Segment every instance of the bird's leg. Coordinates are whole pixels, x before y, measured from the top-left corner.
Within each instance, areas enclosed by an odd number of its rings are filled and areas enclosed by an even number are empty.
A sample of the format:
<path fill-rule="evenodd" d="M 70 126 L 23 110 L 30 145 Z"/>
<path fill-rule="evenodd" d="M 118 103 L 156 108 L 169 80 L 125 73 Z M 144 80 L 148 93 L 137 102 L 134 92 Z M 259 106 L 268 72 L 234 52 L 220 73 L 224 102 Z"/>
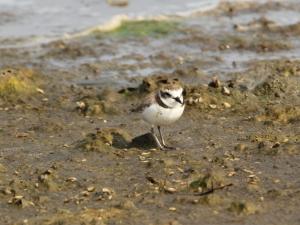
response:
<path fill-rule="evenodd" d="M 169 150 L 175 150 L 176 148 L 175 147 L 167 146 L 162 135 L 161 129 L 160 126 L 157 126 L 159 133 L 162 144 L 163 147 Z"/>
<path fill-rule="evenodd" d="M 152 125 L 151 129 L 151 133 L 158 147 L 162 150 L 165 148 L 161 145 L 161 144 L 159 140 L 155 134 L 154 128 Z"/>
<path fill-rule="evenodd" d="M 157 128 L 159 132 L 160 138 L 163 146 L 166 146 L 164 139 L 162 135 L 160 126 L 157 126 Z"/>

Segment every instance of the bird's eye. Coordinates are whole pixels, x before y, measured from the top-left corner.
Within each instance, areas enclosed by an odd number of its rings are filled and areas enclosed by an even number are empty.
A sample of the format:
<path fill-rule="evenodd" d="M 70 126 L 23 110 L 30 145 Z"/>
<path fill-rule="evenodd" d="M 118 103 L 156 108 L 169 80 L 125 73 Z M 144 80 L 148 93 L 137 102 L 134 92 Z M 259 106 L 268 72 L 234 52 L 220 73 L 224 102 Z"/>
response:
<path fill-rule="evenodd" d="M 161 96 L 164 98 L 170 98 L 171 96 L 172 95 L 167 92 L 161 92 Z"/>

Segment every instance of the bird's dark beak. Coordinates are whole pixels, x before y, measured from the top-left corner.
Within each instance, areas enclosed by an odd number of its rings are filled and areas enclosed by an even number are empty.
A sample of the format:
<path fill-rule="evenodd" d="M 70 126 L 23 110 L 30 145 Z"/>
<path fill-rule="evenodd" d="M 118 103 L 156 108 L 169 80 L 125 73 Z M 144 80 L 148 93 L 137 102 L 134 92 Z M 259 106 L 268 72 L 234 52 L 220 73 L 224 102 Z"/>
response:
<path fill-rule="evenodd" d="M 183 105 L 183 101 L 180 101 L 182 100 L 178 97 L 174 98 L 174 100 L 181 104 L 182 105 Z"/>

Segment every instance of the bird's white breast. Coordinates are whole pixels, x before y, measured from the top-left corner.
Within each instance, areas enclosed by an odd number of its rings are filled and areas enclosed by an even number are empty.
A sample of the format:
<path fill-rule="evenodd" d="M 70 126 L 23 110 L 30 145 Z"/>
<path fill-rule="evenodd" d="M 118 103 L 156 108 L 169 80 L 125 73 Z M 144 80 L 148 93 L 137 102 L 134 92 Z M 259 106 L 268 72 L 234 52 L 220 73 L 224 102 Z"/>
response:
<path fill-rule="evenodd" d="M 157 104 L 157 103 L 153 103 L 155 104 L 152 104 L 148 107 L 145 108 L 142 114 L 144 120 L 149 123 L 155 125 L 167 125 L 174 122 L 180 118 L 184 110 L 185 106 L 183 106 L 172 108 L 164 108 Z"/>

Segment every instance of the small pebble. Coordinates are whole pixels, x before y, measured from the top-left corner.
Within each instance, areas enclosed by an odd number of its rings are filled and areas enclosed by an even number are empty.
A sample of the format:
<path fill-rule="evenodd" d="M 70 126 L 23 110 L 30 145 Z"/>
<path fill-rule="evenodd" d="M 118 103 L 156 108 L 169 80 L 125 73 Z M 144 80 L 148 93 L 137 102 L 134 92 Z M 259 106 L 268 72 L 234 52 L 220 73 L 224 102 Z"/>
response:
<path fill-rule="evenodd" d="M 95 191 L 95 187 L 93 186 L 89 186 L 88 188 L 87 186 L 87 191 L 90 192 L 91 192 Z"/>
<path fill-rule="evenodd" d="M 175 193 L 177 190 L 175 188 L 171 187 L 164 187 L 165 192 L 170 193 Z"/>
<path fill-rule="evenodd" d="M 238 151 L 245 151 L 247 148 L 248 147 L 244 144 L 239 144 L 235 146 L 235 150 Z"/>
<path fill-rule="evenodd" d="M 221 86 L 221 83 L 217 77 L 214 77 L 210 83 L 207 85 L 210 87 L 217 88 Z"/>
<path fill-rule="evenodd" d="M 216 109 L 217 107 L 217 105 L 213 104 L 209 104 L 209 107 L 212 109 Z"/>
<path fill-rule="evenodd" d="M 10 188 L 7 187 L 1 191 L 3 194 L 8 195 L 12 194 L 12 192 Z"/>
<path fill-rule="evenodd" d="M 227 176 L 230 177 L 234 176 L 235 174 L 236 176 L 236 172 L 232 171 L 233 172 L 229 172 Z"/>
<path fill-rule="evenodd" d="M 87 197 L 91 194 L 87 191 L 82 191 L 81 194 L 83 196 Z"/>
<path fill-rule="evenodd" d="M 65 180 L 69 182 L 73 182 L 77 181 L 77 178 L 76 177 L 70 177 Z"/>
<path fill-rule="evenodd" d="M 231 93 L 229 89 L 227 87 L 223 86 L 222 89 L 222 94 L 229 96 Z"/>
<path fill-rule="evenodd" d="M 281 143 L 277 142 L 272 146 L 272 148 L 276 148 L 280 146 L 280 144 Z"/>
<path fill-rule="evenodd" d="M 139 156 L 140 161 L 145 161 L 146 159 L 147 158 L 143 156 Z"/>
<path fill-rule="evenodd" d="M 25 196 L 17 195 L 13 198 L 17 199 L 21 199 Z"/>
<path fill-rule="evenodd" d="M 151 152 L 142 152 L 141 156 L 142 154 L 142 156 L 146 156 L 151 154 Z"/>
<path fill-rule="evenodd" d="M 189 97 L 187 100 L 187 104 L 190 105 L 191 105 L 195 102 L 194 101 L 192 97 Z"/>
<path fill-rule="evenodd" d="M 76 102 L 77 107 L 81 109 L 83 109 L 87 106 L 86 105 L 84 102 L 80 101 L 81 102 Z"/>
<path fill-rule="evenodd" d="M 106 188 L 102 188 L 102 192 L 107 193 L 112 193 L 112 191 L 110 189 Z"/>
<path fill-rule="evenodd" d="M 36 88 L 36 91 L 41 94 L 45 94 L 44 90 L 40 89 L 41 88 Z"/>
<path fill-rule="evenodd" d="M 223 102 L 223 106 L 226 108 L 231 108 L 231 104 L 227 102 Z"/>

